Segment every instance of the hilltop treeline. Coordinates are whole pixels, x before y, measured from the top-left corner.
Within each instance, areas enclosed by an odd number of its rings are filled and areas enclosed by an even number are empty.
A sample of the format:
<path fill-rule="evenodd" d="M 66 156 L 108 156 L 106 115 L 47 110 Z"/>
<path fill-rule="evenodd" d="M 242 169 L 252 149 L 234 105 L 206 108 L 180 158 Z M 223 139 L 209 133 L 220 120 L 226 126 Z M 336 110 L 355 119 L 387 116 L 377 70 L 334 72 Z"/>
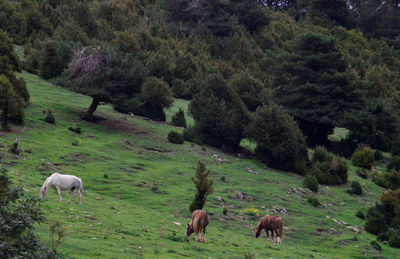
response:
<path fill-rule="evenodd" d="M 48 79 L 52 79 L 63 86 L 90 96 L 94 99 L 84 117 L 91 120 L 98 104 L 110 103 L 119 111 L 142 115 L 158 120 L 165 120 L 164 108 L 172 104 L 172 96 L 191 100 L 190 111 L 195 120 L 195 126 L 186 130 L 185 138 L 234 151 L 245 136 L 258 142 L 256 152 L 267 164 L 287 170 L 301 170 L 308 164 L 305 145 L 329 145 L 328 135 L 337 127 L 344 127 L 350 130 L 348 137 L 341 142 L 336 151 L 342 155 L 350 155 L 357 145 L 363 143 L 378 149 L 397 153 L 400 94 L 400 30 L 396 27 L 400 20 L 400 1 L 292 0 L 279 1 L 247 0 L 160 0 L 87 1 L 41 0 L 0 1 L 0 27 L 17 44 L 24 45 L 25 57 L 22 68 Z M 268 120 L 269 125 L 262 125 L 263 120 Z M 279 142 L 279 150 L 272 148 Z"/>

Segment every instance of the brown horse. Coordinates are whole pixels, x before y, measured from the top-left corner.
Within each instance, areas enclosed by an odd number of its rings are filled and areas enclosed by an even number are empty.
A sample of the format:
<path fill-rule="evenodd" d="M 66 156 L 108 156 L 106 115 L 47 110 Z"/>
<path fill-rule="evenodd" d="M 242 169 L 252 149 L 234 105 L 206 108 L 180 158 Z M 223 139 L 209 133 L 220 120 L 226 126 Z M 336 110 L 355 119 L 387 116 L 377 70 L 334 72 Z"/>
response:
<path fill-rule="evenodd" d="M 257 226 L 255 235 L 257 239 L 259 237 L 260 233 L 263 229 L 266 231 L 267 235 L 267 239 L 269 239 L 269 231 L 271 231 L 272 241 L 274 241 L 274 230 L 277 237 L 277 243 L 280 244 L 282 240 L 283 232 L 283 219 L 279 216 L 271 216 L 267 213 L 261 220 L 258 226 Z"/>
<path fill-rule="evenodd" d="M 206 228 L 209 223 L 209 218 L 206 211 L 202 210 L 194 210 L 192 216 L 192 220 L 191 222 L 187 224 L 187 229 L 185 235 L 187 237 L 189 237 L 194 231 L 196 234 L 196 241 L 201 242 L 205 242 L 205 236 Z M 203 237 L 201 237 L 201 232 L 203 232 Z"/>

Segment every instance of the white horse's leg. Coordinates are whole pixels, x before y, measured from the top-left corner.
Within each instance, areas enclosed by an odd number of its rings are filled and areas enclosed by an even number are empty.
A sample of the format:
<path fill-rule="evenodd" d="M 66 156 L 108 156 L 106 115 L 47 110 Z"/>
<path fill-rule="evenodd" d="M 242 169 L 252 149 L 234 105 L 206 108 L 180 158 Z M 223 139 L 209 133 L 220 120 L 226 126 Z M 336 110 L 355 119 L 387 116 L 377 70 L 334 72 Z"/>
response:
<path fill-rule="evenodd" d="M 70 193 L 70 197 L 68 201 L 69 205 L 70 204 L 72 199 L 74 196 L 74 190 L 71 190 Z"/>
<path fill-rule="evenodd" d="M 79 204 L 83 203 L 82 202 L 82 189 L 80 189 L 82 188 L 78 189 L 79 199 Z"/>
<path fill-rule="evenodd" d="M 61 203 L 63 200 L 61 195 L 61 191 L 60 186 L 57 185 L 56 188 L 57 194 L 59 195 L 60 201 Z"/>

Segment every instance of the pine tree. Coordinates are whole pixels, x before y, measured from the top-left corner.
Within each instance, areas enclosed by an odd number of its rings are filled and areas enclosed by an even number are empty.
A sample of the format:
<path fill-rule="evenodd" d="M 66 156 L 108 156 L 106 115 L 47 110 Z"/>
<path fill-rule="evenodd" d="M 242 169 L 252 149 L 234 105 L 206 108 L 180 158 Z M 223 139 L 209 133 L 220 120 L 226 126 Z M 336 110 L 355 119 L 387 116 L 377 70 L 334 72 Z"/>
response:
<path fill-rule="evenodd" d="M 246 135 L 257 143 L 256 151 L 255 151 L 258 158 L 269 166 L 274 168 L 278 168 L 284 170 L 294 170 L 301 174 L 305 173 L 304 169 L 307 165 L 308 161 L 307 152 L 307 148 L 304 136 L 291 116 L 274 104 L 270 104 L 257 109 L 253 121 L 246 127 Z"/>
<path fill-rule="evenodd" d="M 278 67 L 279 74 L 274 83 L 273 100 L 284 107 L 298 122 L 301 129 L 306 136 L 309 144 L 314 146 L 315 144 L 326 145 L 328 141 L 328 135 L 332 133 L 335 126 L 343 126 L 345 123 L 343 119 L 345 113 L 351 113 L 362 108 L 363 104 L 361 90 L 364 86 L 362 81 L 357 80 L 353 78 L 345 72 L 346 64 L 340 52 L 335 46 L 335 39 L 321 34 L 308 32 L 300 35 L 295 39 L 293 46 L 293 53 L 282 56 L 282 64 Z"/>
<path fill-rule="evenodd" d="M 195 127 L 203 142 L 213 146 L 220 147 L 224 146 L 228 148 L 237 148 L 243 136 L 244 129 L 249 121 L 249 115 L 246 107 L 234 89 L 228 85 L 222 76 L 215 74 L 210 74 L 203 82 L 200 88 L 200 92 L 193 98 L 189 106 L 190 111 L 195 121 Z"/>
<path fill-rule="evenodd" d="M 197 192 L 189 208 L 192 213 L 195 210 L 202 209 L 206 201 L 207 196 L 213 193 L 214 191 L 213 184 L 213 180 L 209 179 L 210 170 L 206 170 L 204 163 L 200 160 L 199 159 L 197 166 L 196 173 L 195 177 L 192 177 L 192 180 L 196 186 Z"/>

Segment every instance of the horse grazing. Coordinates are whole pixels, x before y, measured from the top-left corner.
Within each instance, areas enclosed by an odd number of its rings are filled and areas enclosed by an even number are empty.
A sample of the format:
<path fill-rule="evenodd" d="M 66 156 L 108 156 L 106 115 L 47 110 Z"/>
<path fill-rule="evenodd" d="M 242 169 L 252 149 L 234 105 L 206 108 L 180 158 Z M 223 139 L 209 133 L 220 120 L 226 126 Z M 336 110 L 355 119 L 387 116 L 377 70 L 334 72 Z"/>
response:
<path fill-rule="evenodd" d="M 274 240 L 274 231 L 275 231 L 277 238 L 277 242 L 279 245 L 282 241 L 283 231 L 283 219 L 279 216 L 271 216 L 267 213 L 261 220 L 258 226 L 257 226 L 255 235 L 257 239 L 259 237 L 260 233 L 263 229 L 266 231 L 267 235 L 267 239 L 269 239 L 269 231 L 271 231 L 272 239 L 273 242 Z"/>
<path fill-rule="evenodd" d="M 205 236 L 206 228 L 209 223 L 209 218 L 207 212 L 203 210 L 194 210 L 192 214 L 192 220 L 191 222 L 187 224 L 187 229 L 185 235 L 187 237 L 189 237 L 194 231 L 196 234 L 196 241 L 201 242 L 205 242 Z M 201 236 L 201 232 L 203 232 L 203 237 Z"/>
<path fill-rule="evenodd" d="M 46 195 L 47 190 L 49 186 L 53 187 L 56 191 L 59 196 L 60 200 L 60 202 L 63 201 L 61 194 L 61 190 L 70 190 L 70 197 L 68 201 L 69 204 L 74 196 L 74 192 L 76 189 L 79 195 L 79 204 L 83 203 L 82 202 L 82 197 L 83 189 L 82 180 L 79 178 L 73 175 L 66 175 L 57 173 L 53 173 L 51 176 L 46 179 L 43 185 L 40 190 L 40 198 L 43 199 Z"/>

